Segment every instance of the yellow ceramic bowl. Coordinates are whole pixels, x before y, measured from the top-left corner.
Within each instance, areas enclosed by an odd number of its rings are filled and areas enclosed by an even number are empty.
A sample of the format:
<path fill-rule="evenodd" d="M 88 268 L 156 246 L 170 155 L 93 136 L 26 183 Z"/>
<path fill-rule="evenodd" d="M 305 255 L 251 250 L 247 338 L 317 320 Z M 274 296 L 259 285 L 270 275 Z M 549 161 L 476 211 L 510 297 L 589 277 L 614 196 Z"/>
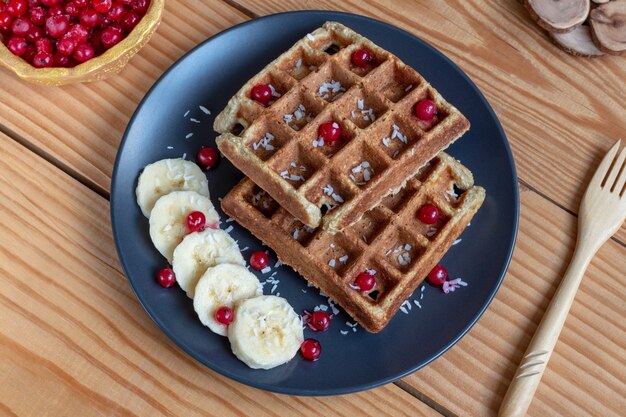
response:
<path fill-rule="evenodd" d="M 159 24 L 164 7 L 165 0 L 152 0 L 145 15 L 134 29 L 118 44 L 101 55 L 72 68 L 35 68 L 9 51 L 4 44 L 0 43 L 0 64 L 15 72 L 18 76 L 26 81 L 54 86 L 83 82 L 91 82 L 104 79 L 119 72 L 134 54 L 147 43 Z"/>

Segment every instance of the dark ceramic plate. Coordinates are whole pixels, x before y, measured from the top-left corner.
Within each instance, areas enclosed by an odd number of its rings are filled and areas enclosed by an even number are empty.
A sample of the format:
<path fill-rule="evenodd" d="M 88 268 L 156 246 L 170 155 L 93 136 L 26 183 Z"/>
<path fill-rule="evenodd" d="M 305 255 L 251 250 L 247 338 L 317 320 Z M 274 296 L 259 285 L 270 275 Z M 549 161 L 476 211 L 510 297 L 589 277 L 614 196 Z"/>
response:
<path fill-rule="evenodd" d="M 451 61 L 424 41 L 390 25 L 365 17 L 345 13 L 312 11 L 279 14 L 253 20 L 232 28 L 202 43 L 172 66 L 155 84 L 140 104 L 128 126 L 118 153 L 112 180 L 111 209 L 113 230 L 119 256 L 127 276 L 138 298 L 152 319 L 183 350 L 213 370 L 243 383 L 271 391 L 299 395 L 327 395 L 348 393 L 376 387 L 407 375 L 429 363 L 455 344 L 480 317 L 494 296 L 505 274 L 512 253 L 517 230 L 519 204 L 515 167 L 506 137 L 491 107 L 470 79 Z M 483 206 L 462 236 L 462 241 L 451 248 L 443 260 L 453 278 L 460 277 L 469 284 L 445 296 L 440 289 L 424 284 L 410 298 L 411 309 L 403 308 L 382 332 L 371 335 L 361 328 L 351 326 L 352 320 L 342 311 L 334 318 L 328 331 L 314 334 L 307 329 L 304 336 L 318 338 L 323 348 L 321 359 L 315 362 L 304 361 L 299 355 L 287 364 L 267 371 L 249 369 L 232 354 L 227 339 L 216 335 L 201 325 L 194 312 L 191 300 L 177 287 L 163 289 L 155 281 L 156 272 L 166 263 L 150 242 L 147 221 L 136 204 L 134 192 L 138 175 L 145 165 L 163 158 L 187 156 L 191 160 L 201 145 L 214 145 L 213 118 L 225 105 L 228 99 L 252 76 L 296 41 L 328 20 L 340 21 L 398 56 L 426 77 L 443 96 L 461 110 L 472 123 L 471 130 L 448 151 L 473 171 L 476 183 L 487 189 L 487 197 Z M 279 282 L 273 291 L 288 299 L 298 313 L 328 301 L 288 266 L 279 266 L 267 274 L 258 274 L 262 282 L 276 271 Z M 243 177 L 228 161 L 223 160 L 218 169 L 208 174 L 212 201 L 219 211 L 219 197 L 223 196 Z M 234 222 L 223 222 L 222 228 L 232 228 L 231 234 L 247 252 L 262 248 L 261 243 Z M 266 294 L 273 290 L 273 283 L 263 286 Z M 206 114 L 199 106 L 209 109 L 213 114 Z M 271 254 L 272 267 L 277 259 Z"/>

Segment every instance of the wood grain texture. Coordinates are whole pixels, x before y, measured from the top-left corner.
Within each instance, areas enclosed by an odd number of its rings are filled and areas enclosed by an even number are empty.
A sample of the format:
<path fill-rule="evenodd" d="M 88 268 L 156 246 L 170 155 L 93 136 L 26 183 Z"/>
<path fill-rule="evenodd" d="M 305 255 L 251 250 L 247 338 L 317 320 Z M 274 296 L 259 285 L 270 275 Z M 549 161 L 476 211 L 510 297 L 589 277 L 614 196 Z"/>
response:
<path fill-rule="evenodd" d="M 167 0 L 162 22 L 149 44 L 141 50 L 117 76 L 101 82 L 60 87 L 45 87 L 21 81 L 6 69 L 0 67 L 0 90 L 2 94 L 0 101 L 0 131 L 3 125 L 46 156 L 68 167 L 68 171 L 77 173 L 103 190 L 108 192 L 116 152 L 126 125 L 139 102 L 156 79 L 176 60 L 198 43 L 223 30 L 247 19 L 245 15 L 219 0 Z"/>
<path fill-rule="evenodd" d="M 120 269 L 111 234 L 107 201 L 15 142 L 0 133 L 0 251 L 3 255 L 0 266 L 0 415 L 69 416 L 111 415 L 222 416 L 348 415 L 441 416 L 437 412 L 393 384 L 359 394 L 320 398 L 283 396 L 253 389 L 216 374 L 183 353 L 152 323 L 137 301 Z"/>
<path fill-rule="evenodd" d="M 533 188 L 572 212 L 576 212 L 588 179 L 605 153 L 617 139 L 626 135 L 626 90 L 623 86 L 626 79 L 626 68 L 623 57 L 608 56 L 592 60 L 571 56 L 553 45 L 546 34 L 533 22 L 520 2 L 512 0 L 493 2 L 458 0 L 444 2 L 401 0 L 373 0 L 365 2 L 354 0 L 289 0 L 283 1 L 235 0 L 240 6 L 258 15 L 301 9 L 335 9 L 371 16 L 402 28 L 422 38 L 443 52 L 468 74 L 485 95 L 501 120 L 512 147 L 520 178 Z M 621 242 L 626 242 L 626 225 L 616 235 Z"/>

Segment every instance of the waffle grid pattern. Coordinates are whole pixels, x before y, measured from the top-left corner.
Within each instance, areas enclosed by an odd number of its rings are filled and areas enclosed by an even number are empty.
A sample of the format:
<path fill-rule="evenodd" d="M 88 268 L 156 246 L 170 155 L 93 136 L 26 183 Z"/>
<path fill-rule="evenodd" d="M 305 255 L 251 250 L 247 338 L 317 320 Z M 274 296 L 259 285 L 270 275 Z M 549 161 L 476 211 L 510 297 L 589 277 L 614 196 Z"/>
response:
<path fill-rule="evenodd" d="M 227 158 L 303 223 L 335 233 L 356 222 L 364 212 L 379 204 L 382 198 L 392 190 L 398 190 L 416 168 L 423 165 L 469 128 L 469 122 L 414 70 L 401 62 L 398 58 L 342 25 L 331 22 L 301 40 L 245 85 L 216 119 L 215 128 L 220 134 L 218 145 Z M 329 146 L 318 139 L 318 129 L 320 124 L 334 120 L 342 126 L 341 146 Z M 413 105 L 425 97 L 437 103 L 437 115 L 431 123 L 422 122 L 412 115 Z M 248 97 L 251 87 L 259 83 L 270 84 L 276 91 L 275 99 L 266 108 Z M 352 52 L 365 46 L 374 56 L 373 64 L 364 69 L 351 64 Z"/>
<path fill-rule="evenodd" d="M 472 173 L 454 159 L 443 153 L 420 170 L 398 193 L 385 197 L 379 206 L 366 212 L 358 222 L 341 232 L 331 234 L 319 228 L 315 229 L 307 226 L 295 218 L 249 179 L 245 179 L 223 199 L 222 206 L 225 212 L 271 247 L 282 261 L 291 266 L 310 282 L 332 298 L 368 331 L 376 332 L 382 329 L 443 255 L 465 228 L 484 200 L 485 190 L 473 185 Z M 360 292 L 352 285 L 358 274 L 367 270 L 375 271 L 376 286 L 368 293 Z M 433 225 L 426 225 L 418 221 L 417 213 L 424 204 L 434 204 L 440 210 L 440 219 Z"/>

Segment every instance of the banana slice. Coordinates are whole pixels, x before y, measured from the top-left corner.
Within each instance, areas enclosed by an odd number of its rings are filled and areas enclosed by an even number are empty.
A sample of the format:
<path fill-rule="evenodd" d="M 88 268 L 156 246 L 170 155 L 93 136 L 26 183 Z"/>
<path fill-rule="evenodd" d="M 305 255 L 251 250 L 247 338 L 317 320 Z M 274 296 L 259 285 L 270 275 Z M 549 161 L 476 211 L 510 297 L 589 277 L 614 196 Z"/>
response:
<path fill-rule="evenodd" d="M 182 159 L 163 159 L 146 166 L 139 177 L 136 192 L 137 202 L 145 216 L 149 218 L 151 210 L 158 199 L 162 196 L 168 194 L 173 191 L 194 191 L 208 198 L 209 196 L 208 182 L 206 176 L 199 167 L 195 163 Z"/>
<path fill-rule="evenodd" d="M 214 315 L 216 310 L 222 306 L 233 308 L 235 302 L 257 296 L 262 295 L 262 286 L 256 276 L 250 272 L 243 266 L 223 263 L 207 269 L 200 279 L 195 289 L 195 296 L 193 302 L 194 308 L 201 322 L 213 332 L 223 336 L 227 335 L 227 327 L 215 320 Z"/>
<path fill-rule="evenodd" d="M 176 247 L 189 232 L 186 225 L 186 219 L 189 214 L 194 211 L 200 211 L 205 215 L 207 226 L 219 223 L 219 216 L 208 198 L 193 191 L 174 191 L 158 199 L 151 212 L 149 220 L 150 228 L 150 236 L 154 245 L 161 254 L 171 263 L 174 251 Z"/>
<path fill-rule="evenodd" d="M 219 264 L 228 263 L 245 266 L 245 262 L 237 244 L 225 231 L 218 229 L 213 229 L 207 228 L 204 231 L 187 235 L 174 251 L 172 264 L 176 277 L 177 282 L 190 298 L 194 298 L 195 288 L 200 278 L 209 268 Z"/>
<path fill-rule="evenodd" d="M 248 366 L 254 369 L 269 369 L 285 363 L 292 359 L 298 351 L 303 340 L 303 329 L 301 319 L 288 302 L 283 298 L 275 296 L 259 296 L 236 303 L 233 322 L 229 325 L 228 336 L 233 353 Z"/>

